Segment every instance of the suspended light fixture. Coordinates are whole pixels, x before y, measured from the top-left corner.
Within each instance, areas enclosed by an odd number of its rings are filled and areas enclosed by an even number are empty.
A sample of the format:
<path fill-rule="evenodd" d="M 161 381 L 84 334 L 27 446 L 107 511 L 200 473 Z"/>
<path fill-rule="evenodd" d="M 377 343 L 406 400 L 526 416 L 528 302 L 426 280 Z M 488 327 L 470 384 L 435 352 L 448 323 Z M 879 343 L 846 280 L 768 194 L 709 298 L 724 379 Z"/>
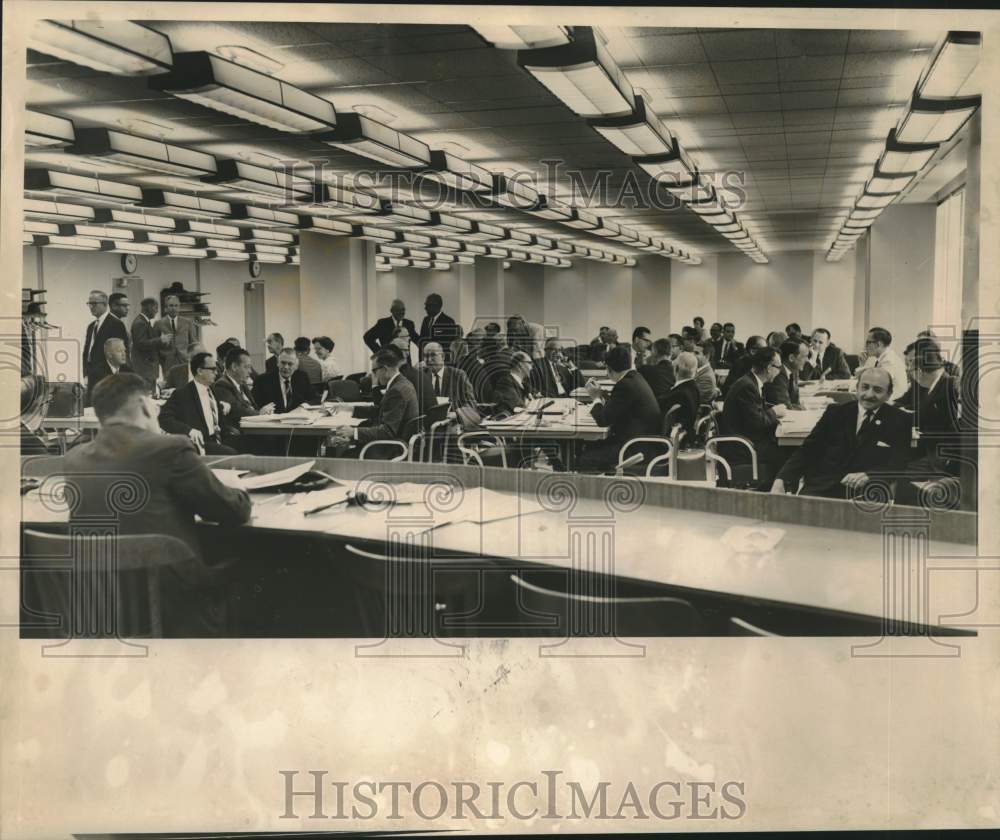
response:
<path fill-rule="evenodd" d="M 29 148 L 47 148 L 51 149 L 67 147 L 73 143 L 75 139 L 74 125 L 71 120 L 64 118 L 32 110 L 26 110 L 25 146 Z"/>
<path fill-rule="evenodd" d="M 431 150 L 426 144 L 361 114 L 354 112 L 338 114 L 336 129 L 316 135 L 315 139 L 332 146 L 344 149 L 358 155 L 369 158 L 390 167 L 409 168 L 424 168 L 431 164 Z"/>
<path fill-rule="evenodd" d="M 112 160 L 123 165 L 180 176 L 199 177 L 217 172 L 216 161 L 213 155 L 107 128 L 83 128 L 76 132 L 75 142 L 68 148 L 69 152 L 79 156 Z"/>
<path fill-rule="evenodd" d="M 66 21 L 38 20 L 28 35 L 27 46 L 42 53 L 103 72 L 119 75 L 140 75 L 161 74 L 170 69 L 174 61 L 169 37 L 146 26 L 128 20 L 72 20 Z"/>

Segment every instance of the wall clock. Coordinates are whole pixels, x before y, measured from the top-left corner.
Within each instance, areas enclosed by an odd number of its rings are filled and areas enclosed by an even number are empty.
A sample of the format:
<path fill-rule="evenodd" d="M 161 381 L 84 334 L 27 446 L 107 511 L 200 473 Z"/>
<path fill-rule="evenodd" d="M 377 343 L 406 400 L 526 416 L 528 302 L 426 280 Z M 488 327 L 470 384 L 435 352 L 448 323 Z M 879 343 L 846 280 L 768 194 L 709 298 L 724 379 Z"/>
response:
<path fill-rule="evenodd" d="M 137 255 L 129 253 L 121 256 L 120 264 L 123 271 L 128 274 L 132 274 L 136 271 L 138 263 Z"/>
<path fill-rule="evenodd" d="M 256 278 L 260 277 L 262 271 L 262 267 L 260 262 L 256 260 L 249 261 L 249 273 L 252 278 Z"/>

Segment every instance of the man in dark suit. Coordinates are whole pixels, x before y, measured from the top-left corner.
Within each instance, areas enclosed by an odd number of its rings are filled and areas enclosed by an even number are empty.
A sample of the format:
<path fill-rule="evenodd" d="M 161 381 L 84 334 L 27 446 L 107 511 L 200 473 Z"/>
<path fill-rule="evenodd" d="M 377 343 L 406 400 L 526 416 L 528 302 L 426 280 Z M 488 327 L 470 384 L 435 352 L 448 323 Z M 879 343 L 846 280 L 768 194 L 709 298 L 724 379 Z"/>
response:
<path fill-rule="evenodd" d="M 276 332 L 267 335 L 265 342 L 269 355 L 265 362 L 265 373 L 277 372 L 278 357 L 284 347 L 284 340 L 282 334 Z"/>
<path fill-rule="evenodd" d="M 416 331 L 415 325 L 412 320 L 405 318 L 406 307 L 403 301 L 395 298 L 390 305 L 390 317 L 378 319 L 375 324 L 364 333 L 363 340 L 370 350 L 375 353 L 390 343 L 397 329 L 404 328 L 409 332 L 411 342 L 419 342 L 420 337 Z"/>
<path fill-rule="evenodd" d="M 776 440 L 776 430 L 779 420 L 786 412 L 785 405 L 768 406 L 765 400 L 764 388 L 781 369 L 780 356 L 772 347 L 757 350 L 751 360 L 751 370 L 731 386 L 725 399 L 721 419 L 721 430 L 724 435 L 736 435 L 744 437 L 755 447 L 758 461 L 758 488 L 769 487 L 782 459 Z M 749 461 L 749 455 L 743 447 L 735 444 L 722 444 L 719 453 L 732 464 L 746 465 Z"/>
<path fill-rule="evenodd" d="M 700 346 L 704 355 L 714 367 L 714 349 L 717 343 L 721 340 L 723 331 L 723 325 L 719 322 L 714 322 L 709 329 L 709 337 L 700 342 Z"/>
<path fill-rule="evenodd" d="M 644 326 L 638 326 L 634 328 L 632 335 L 631 350 L 632 365 L 636 370 L 648 363 L 649 352 L 652 344 L 651 332 L 649 328 Z"/>
<path fill-rule="evenodd" d="M 672 416 L 670 425 L 680 424 L 686 433 L 688 443 L 693 438 L 695 423 L 698 415 L 699 401 L 699 392 L 694 378 L 698 367 L 698 358 L 692 353 L 682 351 L 674 362 L 675 381 L 659 403 L 664 418 L 676 405 L 677 409 Z"/>
<path fill-rule="evenodd" d="M 431 342 L 424 346 L 424 371 L 430 379 L 431 391 L 435 397 L 449 397 L 451 407 L 474 406 L 476 401 L 472 386 L 465 372 L 453 366 L 445 365 L 444 351 L 440 344 Z"/>
<path fill-rule="evenodd" d="M 198 449 L 205 454 L 237 454 L 235 449 L 223 443 L 222 417 L 233 409 L 231 404 L 217 400 L 212 390 L 216 377 L 216 367 L 214 357 L 210 354 L 202 352 L 193 355 L 190 364 L 193 377 L 192 381 L 174 391 L 160 410 L 159 423 L 164 432 L 188 436 Z"/>
<path fill-rule="evenodd" d="M 450 349 L 451 341 L 458 337 L 455 320 L 442 312 L 443 300 L 439 294 L 432 293 L 427 296 L 425 303 L 426 315 L 422 322 L 418 338 L 421 349 L 427 342 L 433 341 L 441 344 L 447 355 Z"/>
<path fill-rule="evenodd" d="M 94 406 L 101 428 L 95 439 L 72 449 L 65 458 L 65 475 L 80 501 L 70 517 L 85 520 L 113 515 L 120 535 L 161 534 L 181 539 L 192 552 L 188 563 L 164 569 L 159 578 L 165 636 L 188 637 L 219 635 L 224 629 L 225 602 L 221 590 L 214 587 L 214 573 L 203 561 L 194 516 L 231 527 L 249 521 L 252 506 L 246 491 L 225 487 L 198 456 L 194 443 L 186 436 L 162 434 L 157 422 L 157 409 L 142 378 L 134 374 L 119 374 L 105 378 L 94 390 Z M 136 488 L 137 492 L 123 494 L 142 503 L 114 509 L 115 486 Z"/>
<path fill-rule="evenodd" d="M 110 338 L 104 342 L 104 354 L 109 371 L 108 375 L 113 375 L 119 373 L 134 373 L 134 371 L 128 364 L 128 357 L 125 342 L 119 338 Z"/>
<path fill-rule="evenodd" d="M 274 413 L 286 413 L 293 410 L 303 404 L 315 401 L 316 396 L 307 376 L 298 369 L 298 358 L 294 348 L 288 347 L 281 350 L 277 358 L 277 369 L 266 373 L 258 377 L 253 386 L 252 396 L 255 403 L 259 406 L 274 404 Z"/>
<path fill-rule="evenodd" d="M 581 472 L 603 472 L 613 469 L 617 463 L 621 447 L 632 438 L 660 434 L 661 412 L 648 382 L 631 365 L 631 355 L 628 347 L 616 347 L 607 354 L 606 361 L 609 377 L 615 382 L 611 392 L 606 398 L 596 380 L 587 381 L 587 389 L 594 402 L 590 413 L 599 426 L 609 427 L 609 438 L 587 446 L 577 465 Z"/>
<path fill-rule="evenodd" d="M 675 381 L 675 374 L 671 354 L 672 348 L 669 339 L 660 339 L 652 342 L 650 362 L 637 369 L 650 386 L 657 401 L 663 411 L 664 402 Z"/>
<path fill-rule="evenodd" d="M 590 342 L 590 357 L 592 361 L 604 363 L 607 355 L 618 343 L 618 338 L 617 331 L 607 326 L 601 326 L 597 337 Z"/>
<path fill-rule="evenodd" d="M 494 387 L 497 380 L 509 370 L 510 362 L 509 355 L 502 353 L 497 335 L 486 333 L 478 343 L 478 349 L 464 357 L 458 367 L 468 376 L 478 402 L 488 403 L 493 402 Z"/>
<path fill-rule="evenodd" d="M 371 425 L 355 427 L 340 427 L 332 433 L 329 443 L 339 457 L 356 457 L 364 446 L 371 442 L 392 440 L 406 442 L 406 435 L 412 433 L 419 410 L 416 392 L 411 383 L 399 370 L 401 362 L 398 353 L 387 347 L 377 352 L 373 364 L 373 374 L 375 385 L 383 390 L 383 395 L 378 407 L 378 411 Z M 396 448 L 391 451 L 396 455 Z"/>
<path fill-rule="evenodd" d="M 159 306 L 155 298 L 149 297 L 142 300 L 140 304 L 140 313 L 133 321 L 130 328 L 131 336 L 131 361 L 133 369 L 148 383 L 151 393 L 159 376 L 159 349 L 165 345 L 164 336 L 157 335 L 155 321 Z"/>
<path fill-rule="evenodd" d="M 111 338 L 119 338 L 128 343 L 128 334 L 125 325 L 108 307 L 108 296 L 100 290 L 94 290 L 89 293 L 87 304 L 94 319 L 88 326 L 85 339 L 82 369 L 87 377 L 87 390 L 86 395 L 87 405 L 91 404 L 91 396 L 93 389 L 100 380 L 111 374 L 103 349 L 106 341 Z"/>
<path fill-rule="evenodd" d="M 423 368 L 416 368 L 411 363 L 411 349 L 410 336 L 406 328 L 398 328 L 390 343 L 384 348 L 397 354 L 400 359 L 399 373 L 410 381 L 414 388 L 417 396 L 420 413 L 425 415 L 437 406 L 430 377 Z M 381 390 L 376 388 L 376 393 L 381 394 Z"/>
<path fill-rule="evenodd" d="M 231 407 L 221 415 L 220 422 L 222 429 L 223 442 L 242 451 L 249 451 L 253 449 L 241 431 L 240 422 L 243 417 L 273 414 L 275 408 L 273 403 L 259 408 L 253 398 L 249 384 L 252 367 L 249 353 L 241 348 L 231 349 L 226 358 L 224 372 L 215 381 L 212 386 L 213 393 L 220 404 L 226 403 Z"/>
<path fill-rule="evenodd" d="M 510 370 L 498 377 L 493 388 L 493 400 L 496 404 L 497 413 L 503 412 L 512 413 L 515 408 L 523 408 L 534 395 L 532 388 L 531 377 L 533 369 L 533 364 L 530 356 L 522 351 L 514 351 L 510 356 Z"/>
<path fill-rule="evenodd" d="M 810 349 L 803 367 L 800 379 L 804 381 L 818 380 L 825 374 L 825 379 L 851 379 L 850 369 L 843 351 L 831 342 L 831 333 L 825 328 L 820 327 L 813 331 L 810 343 Z"/>
<path fill-rule="evenodd" d="M 559 340 L 552 337 L 545 342 L 543 359 L 534 359 L 531 385 L 533 390 L 546 397 L 568 397 L 573 390 L 584 386 L 584 378 L 575 366 L 571 369 L 565 362 Z"/>
<path fill-rule="evenodd" d="M 721 386 L 722 397 L 724 398 L 731 386 L 750 371 L 752 358 L 755 352 L 767 346 L 767 342 L 765 338 L 759 335 L 752 335 L 748 339 L 742 354 L 735 360 Z"/>
<path fill-rule="evenodd" d="M 744 352 L 743 344 L 735 339 L 735 327 L 733 323 L 728 322 L 723 325 L 721 336 L 712 340 L 711 345 L 711 361 L 713 368 L 731 369 Z"/>
<path fill-rule="evenodd" d="M 892 392 L 892 382 L 887 370 L 872 368 L 863 372 L 858 381 L 856 401 L 830 405 L 809 435 L 781 469 L 771 488 L 772 493 L 796 492 L 802 479 L 800 494 L 842 499 L 849 498 L 882 473 L 886 481 L 891 481 L 903 471 L 908 459 L 912 425 L 905 412 L 888 403 Z"/>
<path fill-rule="evenodd" d="M 201 339 L 193 322 L 179 315 L 180 309 L 180 298 L 176 295 L 168 295 L 164 300 L 164 316 L 156 324 L 156 332 L 158 336 L 167 336 L 168 340 L 164 341 L 160 348 L 160 361 L 164 376 L 172 366 L 190 361 L 185 349 L 191 344 Z"/>
<path fill-rule="evenodd" d="M 805 341 L 798 339 L 789 339 L 782 344 L 779 351 L 781 359 L 782 368 L 769 383 L 765 385 L 764 392 L 765 400 L 772 405 L 781 404 L 790 409 L 801 410 L 799 387 L 799 377 L 802 366 L 807 358 L 808 346 Z"/>
<path fill-rule="evenodd" d="M 960 443 L 959 408 L 959 390 L 957 381 L 946 372 L 939 345 L 932 338 L 923 337 L 908 345 L 904 354 L 904 360 L 911 375 L 910 388 L 893 403 L 909 414 L 920 436 L 910 468 L 912 472 L 928 475 L 945 473 L 959 475 L 959 463 L 956 457 Z"/>

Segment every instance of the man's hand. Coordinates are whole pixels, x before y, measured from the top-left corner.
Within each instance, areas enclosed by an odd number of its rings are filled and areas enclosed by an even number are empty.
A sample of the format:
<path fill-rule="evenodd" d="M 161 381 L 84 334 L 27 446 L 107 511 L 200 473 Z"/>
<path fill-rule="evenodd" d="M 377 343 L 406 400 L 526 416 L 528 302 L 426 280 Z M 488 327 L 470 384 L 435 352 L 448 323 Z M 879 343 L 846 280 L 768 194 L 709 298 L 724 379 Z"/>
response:
<path fill-rule="evenodd" d="M 867 474 L 863 472 L 848 473 L 840 482 L 850 490 L 856 490 L 865 486 L 870 480 Z"/>
<path fill-rule="evenodd" d="M 780 478 L 776 478 L 773 483 L 770 492 L 773 494 L 785 494 L 786 492 L 784 481 Z"/>
<path fill-rule="evenodd" d="M 162 333 L 159 338 L 161 343 L 165 346 L 170 346 L 173 342 L 173 336 L 168 333 Z"/>
<path fill-rule="evenodd" d="M 275 413 L 275 404 L 272 402 L 260 408 L 259 413 L 261 415 L 269 415 Z"/>
<path fill-rule="evenodd" d="M 231 405 L 227 402 L 223 401 L 219 401 L 219 405 L 223 415 L 228 415 L 231 409 Z"/>
<path fill-rule="evenodd" d="M 596 379 L 591 378 L 585 383 L 585 387 L 588 393 L 592 398 L 597 399 L 602 398 L 602 390 Z"/>
<path fill-rule="evenodd" d="M 792 404 L 789 408 L 792 410 L 797 411 L 801 411 L 805 410 L 805 407 L 800 404 Z"/>
<path fill-rule="evenodd" d="M 783 404 L 778 404 L 774 406 L 773 405 L 772 409 L 778 418 L 784 417 L 787 412 L 787 407 Z"/>
<path fill-rule="evenodd" d="M 352 426 L 342 426 L 335 428 L 333 434 L 337 437 L 342 438 L 347 441 L 353 440 L 354 432 Z"/>
<path fill-rule="evenodd" d="M 188 434 L 189 437 L 195 445 L 204 448 L 204 438 L 200 430 L 192 428 Z"/>

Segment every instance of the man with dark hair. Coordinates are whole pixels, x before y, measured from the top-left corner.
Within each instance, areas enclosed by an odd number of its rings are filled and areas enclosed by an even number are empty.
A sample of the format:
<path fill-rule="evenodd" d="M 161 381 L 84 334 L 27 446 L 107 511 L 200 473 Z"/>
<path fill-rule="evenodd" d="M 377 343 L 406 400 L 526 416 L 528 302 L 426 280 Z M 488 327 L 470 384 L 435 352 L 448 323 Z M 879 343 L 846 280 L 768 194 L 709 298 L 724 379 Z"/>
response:
<path fill-rule="evenodd" d="M 735 339 L 735 327 L 733 323 L 728 322 L 723 325 L 721 336 L 712 341 L 711 350 L 711 362 L 714 368 L 730 369 L 743 353 L 743 345 Z"/>
<path fill-rule="evenodd" d="M 692 324 L 696 332 L 697 337 L 696 339 L 699 344 L 707 338 L 705 330 L 705 321 L 703 317 L 699 316 L 695 316 L 692 320 Z"/>
<path fill-rule="evenodd" d="M 253 399 L 257 405 L 275 404 L 274 413 L 286 413 L 293 410 L 303 404 L 315 401 L 316 396 L 307 376 L 298 369 L 299 360 L 296 351 L 291 346 L 280 350 L 277 359 L 276 368 L 258 377 L 252 391 Z"/>
<path fill-rule="evenodd" d="M 442 311 L 443 301 L 439 294 L 430 293 L 425 300 L 425 309 L 426 315 L 422 322 L 418 338 L 421 349 L 428 342 L 433 341 L 439 343 L 448 355 L 451 341 L 457 338 L 456 321 Z"/>
<path fill-rule="evenodd" d="M 721 386 L 721 394 L 724 399 L 732 385 L 749 372 L 753 355 L 755 351 L 768 346 L 766 340 L 761 335 L 752 335 L 748 339 L 743 352 L 736 360 Z"/>
<path fill-rule="evenodd" d="M 794 322 L 786 325 L 785 332 L 787 339 L 802 339 L 802 329 L 800 325 Z"/>
<path fill-rule="evenodd" d="M 668 334 L 668 339 L 670 346 L 670 357 L 671 361 L 676 360 L 677 356 L 682 352 L 682 335 L 675 333 Z"/>
<path fill-rule="evenodd" d="M 337 452 L 338 456 L 357 456 L 365 445 L 372 442 L 393 440 L 407 442 L 406 435 L 415 431 L 413 421 L 420 415 L 416 393 L 410 381 L 399 373 L 401 361 L 399 354 L 388 346 L 375 354 L 372 370 L 375 384 L 383 393 L 375 418 L 371 425 L 352 428 L 347 426 L 340 427 L 330 436 L 330 444 Z"/>
<path fill-rule="evenodd" d="M 637 369 L 646 364 L 649 351 L 652 344 L 651 332 L 648 327 L 638 326 L 633 330 L 631 346 L 632 352 L 633 367 Z"/>
<path fill-rule="evenodd" d="M 703 350 L 706 357 L 711 361 L 713 356 L 713 350 L 717 341 L 721 340 L 723 329 L 721 322 L 714 322 L 709 329 L 709 335 L 700 342 Z"/>
<path fill-rule="evenodd" d="M 579 471 L 604 472 L 615 468 L 621 447 L 630 439 L 660 434 L 661 413 L 654 394 L 646 380 L 632 367 L 629 348 L 623 346 L 615 348 L 608 353 L 606 361 L 609 376 L 614 383 L 611 393 L 606 398 L 596 380 L 587 381 L 587 391 L 594 401 L 591 414 L 598 426 L 609 427 L 608 439 L 587 446 L 578 463 Z"/>
<path fill-rule="evenodd" d="M 862 371 L 877 367 L 886 369 L 892 381 L 892 392 L 899 394 L 906 390 L 907 379 L 904 360 L 891 348 L 892 340 L 892 335 L 887 329 L 880 327 L 872 327 L 867 333 L 865 345 L 865 352 L 859 356 L 860 364 L 856 373 L 859 377 Z"/>
<path fill-rule="evenodd" d="M 802 445 L 798 447 L 779 472 L 771 488 L 772 493 L 798 492 L 802 494 L 842 499 L 849 498 L 881 473 L 889 480 L 901 473 L 907 461 L 911 434 L 911 423 L 905 412 L 889 404 L 892 392 L 892 381 L 887 369 L 872 367 L 862 372 L 858 379 L 857 400 L 829 406 Z"/>
<path fill-rule="evenodd" d="M 597 337 L 590 342 L 590 357 L 592 361 L 603 363 L 607 355 L 618 343 L 617 331 L 607 326 L 601 326 Z"/>
<path fill-rule="evenodd" d="M 895 400 L 894 405 L 911 414 L 914 427 L 921 433 L 911 469 L 917 472 L 958 474 L 959 466 L 956 458 L 960 435 L 959 426 L 959 395 L 958 382 L 946 372 L 939 344 L 931 338 L 921 337 L 906 347 L 904 357 L 911 379 L 909 389 Z"/>
<path fill-rule="evenodd" d="M 751 359 L 750 371 L 731 386 L 725 399 L 720 423 L 722 434 L 743 436 L 755 447 L 758 461 L 758 487 L 769 487 L 781 459 L 776 439 L 776 430 L 780 417 L 784 416 L 786 409 L 784 405 L 767 406 L 764 388 L 782 369 L 778 352 L 771 347 L 756 350 Z M 722 444 L 719 453 L 732 464 L 746 465 L 750 458 L 744 447 L 734 444 Z"/>
<path fill-rule="evenodd" d="M 799 387 L 799 374 L 807 356 L 808 344 L 802 339 L 790 339 L 782 343 L 779 351 L 782 365 L 781 369 L 764 388 L 765 401 L 773 405 L 781 404 L 790 409 L 801 410 Z"/>
<path fill-rule="evenodd" d="M 803 368 L 801 376 L 801 381 L 807 381 L 823 379 L 848 379 L 852 376 L 845 355 L 841 349 L 831 342 L 831 332 L 822 326 L 813 330 L 810 342 L 810 350 Z"/>
<path fill-rule="evenodd" d="M 161 337 L 160 360 L 162 370 L 165 376 L 172 366 L 188 363 L 190 357 L 184 350 L 192 344 L 200 341 L 195 324 L 188 319 L 180 316 L 180 297 L 174 293 L 164 297 L 164 316 L 156 323 L 156 334 Z"/>
<path fill-rule="evenodd" d="M 224 486 L 198 456 L 193 440 L 186 436 L 161 433 L 157 420 L 157 407 L 149 396 L 147 383 L 136 374 L 117 374 L 106 378 L 94 389 L 93 402 L 101 428 L 94 440 L 74 447 L 65 457 L 64 470 L 67 482 L 74 487 L 80 501 L 70 516 L 83 522 L 113 514 L 119 535 L 166 535 L 180 539 L 191 551 L 191 559 L 182 566 L 171 566 L 159 571 L 159 584 L 164 637 L 195 637 L 219 635 L 224 631 L 225 603 L 222 592 L 213 588 L 213 575 L 203 562 L 194 517 L 229 526 L 241 525 L 250 519 L 251 503 L 246 491 Z M 132 488 L 141 504 L 110 510 L 116 484 Z"/>
<path fill-rule="evenodd" d="M 159 306 L 156 298 L 146 297 L 140 303 L 140 312 L 133 321 L 130 328 L 131 338 L 131 360 L 133 369 L 147 382 L 152 392 L 159 376 L 159 349 L 163 343 L 162 337 L 156 334 L 155 318 L 158 312 Z"/>
<path fill-rule="evenodd" d="M 542 396 L 551 397 L 567 397 L 575 389 L 583 386 L 583 377 L 577 368 L 570 369 L 565 363 L 559 339 L 550 337 L 545 344 L 544 358 L 533 360 L 532 388 Z"/>
<path fill-rule="evenodd" d="M 104 353 L 105 342 L 111 338 L 121 338 L 127 345 L 128 339 L 127 329 L 120 319 L 109 308 L 109 297 L 101 290 L 94 290 L 89 293 L 87 304 L 94 319 L 88 326 L 84 344 L 82 369 L 86 377 L 87 383 L 86 399 L 89 406 L 93 389 L 101 379 L 112 374 Z"/>
<path fill-rule="evenodd" d="M 386 346 L 390 343 L 396 331 L 401 328 L 406 328 L 412 342 L 418 342 L 419 338 L 413 321 L 405 318 L 406 310 L 405 302 L 397 298 L 390 303 L 390 316 L 378 319 L 375 324 L 364 333 L 363 340 L 367 347 L 374 353 Z"/>
<path fill-rule="evenodd" d="M 649 385 L 662 411 L 665 411 L 664 405 L 667 397 L 675 382 L 675 374 L 671 354 L 671 345 L 669 340 L 661 338 L 652 343 L 650 356 L 647 364 L 640 366 L 638 371 Z"/>
<path fill-rule="evenodd" d="M 217 377 L 215 359 L 210 353 L 200 352 L 192 356 L 190 363 L 193 378 L 191 382 L 175 390 L 160 410 L 159 423 L 164 432 L 188 436 L 198 449 L 205 454 L 236 454 L 236 450 L 223 443 L 222 419 L 233 409 L 230 403 L 218 401 L 211 388 Z"/>
<path fill-rule="evenodd" d="M 265 344 L 269 355 L 265 362 L 265 373 L 277 372 L 278 357 L 284 347 L 284 339 L 282 333 L 274 332 L 266 335 Z"/>
<path fill-rule="evenodd" d="M 301 336 L 295 339 L 294 348 L 299 360 L 299 370 L 305 373 L 311 385 L 316 389 L 324 384 L 323 372 L 320 362 L 310 356 L 310 351 L 312 344 L 308 337 Z"/>
<path fill-rule="evenodd" d="M 251 448 L 241 432 L 240 422 L 243 417 L 273 414 L 275 407 L 272 403 L 258 408 L 251 392 L 251 362 L 249 353 L 243 348 L 230 349 L 226 358 L 225 367 L 212 386 L 213 393 L 220 404 L 227 404 L 232 407 L 220 417 L 220 422 L 222 427 L 223 441 L 241 451 L 249 451 Z"/>
<path fill-rule="evenodd" d="M 398 372 L 413 385 L 417 398 L 418 406 L 421 414 L 425 415 L 436 407 L 437 403 L 430 375 L 425 369 L 415 367 L 410 363 L 409 348 L 409 337 L 404 330 L 398 330 L 392 342 L 382 349 L 396 354 L 400 361 Z"/>
<path fill-rule="evenodd" d="M 110 313 L 124 323 L 124 319 L 128 316 L 130 305 L 127 294 L 123 292 L 114 292 L 108 297 L 108 302 Z M 130 339 L 126 331 L 125 339 L 126 351 L 128 354 L 131 350 L 130 343 Z"/>

